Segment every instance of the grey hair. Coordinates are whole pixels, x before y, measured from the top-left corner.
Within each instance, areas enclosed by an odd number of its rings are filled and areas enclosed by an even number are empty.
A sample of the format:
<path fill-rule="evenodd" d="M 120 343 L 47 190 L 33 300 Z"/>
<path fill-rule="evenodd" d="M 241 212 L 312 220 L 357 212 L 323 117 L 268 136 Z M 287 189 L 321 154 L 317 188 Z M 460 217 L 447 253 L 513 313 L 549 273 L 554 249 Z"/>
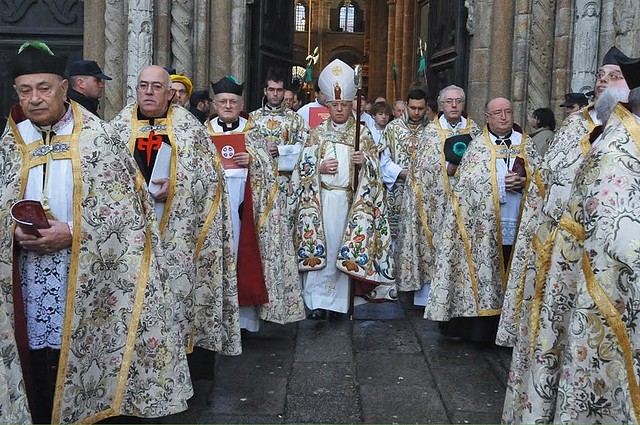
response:
<path fill-rule="evenodd" d="M 628 98 L 629 106 L 633 113 L 637 115 L 640 115 L 640 87 L 637 87 L 630 91 Z"/>
<path fill-rule="evenodd" d="M 406 102 L 403 100 L 397 100 L 394 104 L 394 109 L 396 109 L 398 105 L 402 104 L 402 105 L 406 107 Z"/>
<path fill-rule="evenodd" d="M 440 90 L 438 97 L 438 102 L 442 104 L 445 100 L 444 93 L 449 90 L 456 90 L 460 92 L 461 94 L 462 102 L 466 102 L 466 95 L 464 89 L 458 86 L 454 85 L 450 85 Z"/>
<path fill-rule="evenodd" d="M 596 117 L 605 125 L 618 102 L 626 102 L 629 94 L 628 89 L 620 87 L 607 87 L 595 102 Z"/>

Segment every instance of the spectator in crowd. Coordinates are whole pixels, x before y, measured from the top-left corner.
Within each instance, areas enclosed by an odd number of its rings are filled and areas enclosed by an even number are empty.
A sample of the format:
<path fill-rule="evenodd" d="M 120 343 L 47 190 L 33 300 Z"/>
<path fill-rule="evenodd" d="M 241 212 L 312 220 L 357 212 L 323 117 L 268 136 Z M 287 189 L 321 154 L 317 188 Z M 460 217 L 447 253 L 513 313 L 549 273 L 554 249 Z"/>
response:
<path fill-rule="evenodd" d="M 68 93 L 69 98 L 77 102 L 97 116 L 100 104 L 100 100 L 104 94 L 105 80 L 111 80 L 112 78 L 104 74 L 96 62 L 89 60 L 79 60 L 72 63 L 69 67 L 69 75 L 70 87 Z"/>
<path fill-rule="evenodd" d="M 553 111 L 548 108 L 539 108 L 533 111 L 530 124 L 532 131 L 528 134 L 538 153 L 540 158 L 544 157 L 549 144 L 553 138 L 556 125 L 555 117 Z"/>

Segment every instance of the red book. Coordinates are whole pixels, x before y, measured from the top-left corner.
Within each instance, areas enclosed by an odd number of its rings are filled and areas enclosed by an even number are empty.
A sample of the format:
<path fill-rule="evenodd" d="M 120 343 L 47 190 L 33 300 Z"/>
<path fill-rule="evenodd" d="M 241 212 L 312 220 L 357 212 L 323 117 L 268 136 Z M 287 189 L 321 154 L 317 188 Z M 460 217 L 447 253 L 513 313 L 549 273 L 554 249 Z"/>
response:
<path fill-rule="evenodd" d="M 330 115 L 327 107 L 322 106 L 318 107 L 309 107 L 309 124 L 310 128 L 314 128 L 318 126 L 328 119 Z"/>
<path fill-rule="evenodd" d="M 31 234 L 37 237 L 43 236 L 36 230 L 50 227 L 46 213 L 43 208 L 42 204 L 36 200 L 22 200 L 15 203 L 11 208 L 11 214 L 13 218 L 25 233 Z"/>
<path fill-rule="evenodd" d="M 235 164 L 232 158 L 237 153 L 246 152 L 245 137 L 244 133 L 231 133 L 229 134 L 212 135 L 211 138 L 217 149 L 221 157 L 223 166 L 226 169 L 238 169 L 242 167 Z"/>

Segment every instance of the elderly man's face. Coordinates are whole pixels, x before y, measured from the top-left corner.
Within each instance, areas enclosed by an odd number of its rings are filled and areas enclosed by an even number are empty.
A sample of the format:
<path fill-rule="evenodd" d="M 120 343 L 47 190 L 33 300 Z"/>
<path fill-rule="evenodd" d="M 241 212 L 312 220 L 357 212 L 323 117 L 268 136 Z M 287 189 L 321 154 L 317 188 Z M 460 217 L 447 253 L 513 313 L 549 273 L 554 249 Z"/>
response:
<path fill-rule="evenodd" d="M 327 106 L 329 110 L 331 120 L 337 124 L 342 124 L 348 121 L 349 118 L 352 114 L 353 105 L 351 101 L 336 100 L 338 101 L 331 101 L 327 102 Z"/>
<path fill-rule="evenodd" d="M 37 125 L 42 126 L 50 125 L 54 124 L 60 120 L 66 111 L 65 102 L 68 85 L 68 81 L 55 74 L 42 73 L 22 75 L 16 78 L 14 88 L 19 96 L 19 102 L 26 117 Z"/>
<path fill-rule="evenodd" d="M 457 123 L 460 119 L 465 106 L 464 93 L 459 90 L 455 89 L 448 89 L 443 94 L 443 98 L 440 102 L 440 106 L 443 112 L 443 114 L 449 122 L 453 123 Z"/>
<path fill-rule="evenodd" d="M 146 117 L 153 118 L 162 116 L 167 111 L 170 100 L 174 93 L 174 91 L 169 84 L 170 79 L 169 75 L 163 68 L 156 66 L 150 66 L 142 70 L 138 78 L 137 93 L 137 100 L 141 111 Z"/>
<path fill-rule="evenodd" d="M 511 104 L 509 100 L 502 98 L 498 98 L 491 100 L 487 106 L 487 110 L 485 114 L 489 129 L 499 136 L 503 136 L 509 134 L 513 126 L 513 118 Z"/>
<path fill-rule="evenodd" d="M 629 89 L 625 79 L 618 65 L 607 64 L 602 66 L 598 71 L 595 90 L 595 95 L 597 99 L 607 87 L 620 87 Z"/>
<path fill-rule="evenodd" d="M 294 97 L 294 93 L 293 92 L 289 90 L 285 90 L 284 92 L 284 96 L 283 101 L 286 107 L 287 106 L 288 108 L 292 108 L 293 104 Z"/>
<path fill-rule="evenodd" d="M 398 103 L 400 104 L 396 104 L 393 113 L 394 117 L 397 119 L 402 117 L 405 111 L 406 106 L 404 105 L 406 104 Z"/>
<path fill-rule="evenodd" d="M 172 82 L 171 88 L 175 91 L 175 95 L 172 100 L 172 103 L 174 103 L 184 107 L 187 103 L 189 99 L 188 96 L 188 91 L 186 87 L 183 83 L 177 82 Z"/>
<path fill-rule="evenodd" d="M 235 122 L 238 120 L 243 104 L 242 99 L 240 96 L 230 93 L 223 93 L 216 95 L 214 102 L 216 111 L 220 120 L 225 123 L 230 124 Z"/>

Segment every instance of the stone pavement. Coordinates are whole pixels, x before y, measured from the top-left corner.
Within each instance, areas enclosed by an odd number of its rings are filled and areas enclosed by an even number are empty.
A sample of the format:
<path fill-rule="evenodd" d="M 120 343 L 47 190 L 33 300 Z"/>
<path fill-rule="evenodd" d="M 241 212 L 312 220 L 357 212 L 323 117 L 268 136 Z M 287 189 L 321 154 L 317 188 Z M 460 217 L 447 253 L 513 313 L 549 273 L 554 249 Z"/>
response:
<path fill-rule="evenodd" d="M 215 356 L 215 378 L 194 379 L 195 394 L 186 412 L 163 419 L 164 423 L 213 423 L 224 424 L 259 423 L 499 423 L 511 354 L 509 349 L 445 340 L 440 337 L 436 324 L 422 318 L 423 311 L 405 300 L 395 303 L 369 304 L 356 307 L 355 320 L 314 321 L 306 320 L 297 324 L 279 325 L 264 323 L 258 334 L 243 334 L 243 355 L 235 357 Z"/>

